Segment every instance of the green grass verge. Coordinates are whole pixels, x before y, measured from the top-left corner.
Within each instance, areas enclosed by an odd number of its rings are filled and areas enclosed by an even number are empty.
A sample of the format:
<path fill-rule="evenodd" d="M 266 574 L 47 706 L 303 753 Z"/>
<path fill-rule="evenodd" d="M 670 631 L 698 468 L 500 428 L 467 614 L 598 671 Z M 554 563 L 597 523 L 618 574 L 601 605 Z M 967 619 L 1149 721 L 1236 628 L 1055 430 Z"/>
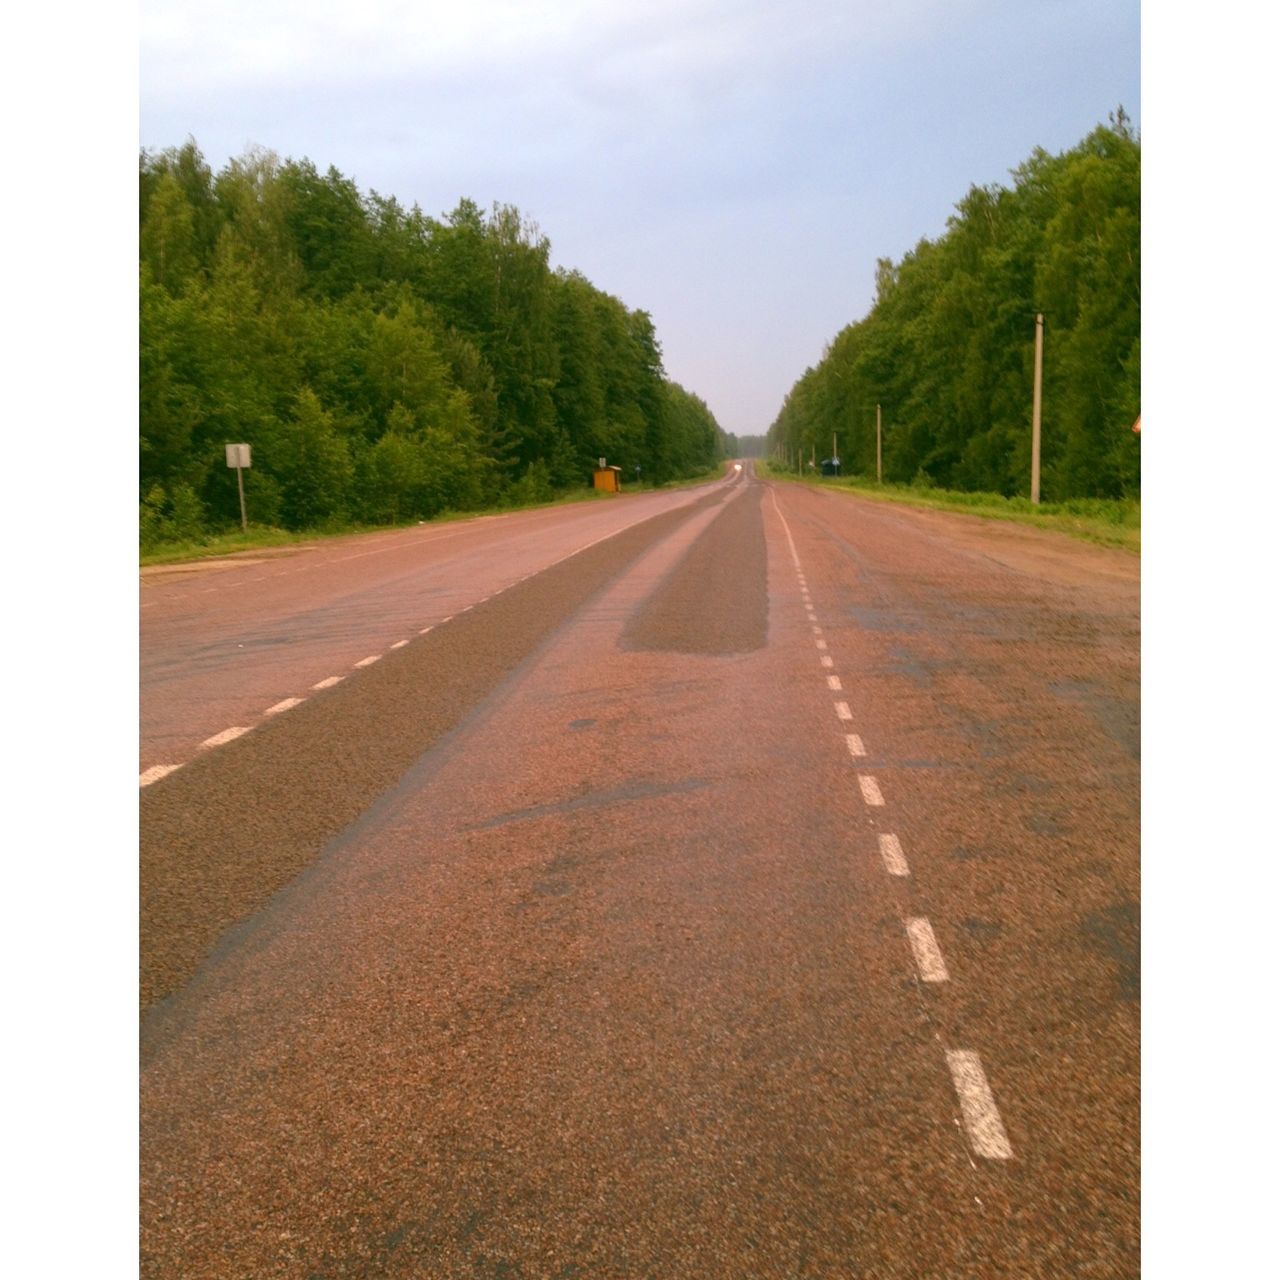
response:
<path fill-rule="evenodd" d="M 1136 500 L 1081 499 L 1033 505 L 1027 497 L 1007 498 L 997 493 L 967 492 L 886 483 L 881 486 L 862 477 L 801 477 L 757 459 L 757 469 L 772 478 L 853 493 L 869 499 L 1016 522 L 1067 534 L 1080 539 L 1137 553 L 1140 549 L 1141 507 Z"/>
<path fill-rule="evenodd" d="M 413 527 L 423 523 L 435 524 L 473 518 L 480 515 L 546 508 L 578 503 L 611 500 L 616 496 L 586 487 L 562 493 L 547 501 L 503 504 L 474 511 L 443 512 L 428 521 L 412 520 L 392 525 L 333 524 L 317 529 L 293 532 L 271 527 L 251 525 L 248 531 L 237 530 L 207 535 L 200 540 L 162 542 L 139 554 L 140 567 L 180 563 L 280 547 L 309 544 L 327 539 Z M 625 482 L 622 495 L 692 487 L 719 478 L 724 472 L 718 467 L 693 477 L 660 484 Z"/>

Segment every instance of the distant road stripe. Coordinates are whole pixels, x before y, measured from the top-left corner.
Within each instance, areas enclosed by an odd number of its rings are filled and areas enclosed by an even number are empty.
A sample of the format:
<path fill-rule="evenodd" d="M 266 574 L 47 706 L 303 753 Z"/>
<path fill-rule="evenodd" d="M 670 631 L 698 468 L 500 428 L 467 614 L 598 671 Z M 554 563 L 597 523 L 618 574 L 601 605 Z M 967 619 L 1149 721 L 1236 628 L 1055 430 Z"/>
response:
<path fill-rule="evenodd" d="M 424 635 L 429 633 L 433 628 L 432 626 L 428 626 L 420 630 L 419 635 Z"/>
<path fill-rule="evenodd" d="M 855 734 L 846 734 L 846 741 L 850 755 L 855 758 L 862 757 L 867 754 L 863 743 L 859 735 Z"/>
<path fill-rule="evenodd" d="M 842 686 L 840 679 L 837 675 L 828 675 L 827 680 L 829 689 L 833 691 L 842 691 Z"/>
<path fill-rule="evenodd" d="M 382 655 L 376 654 L 367 657 L 353 664 L 357 668 L 361 668 L 366 667 L 378 661 Z"/>
<path fill-rule="evenodd" d="M 828 647 L 825 639 L 819 639 L 815 642 L 818 650 L 826 650 Z"/>
<path fill-rule="evenodd" d="M 301 698 L 293 697 L 285 699 L 269 708 L 264 713 L 265 716 L 272 716 L 280 713 L 300 704 L 304 700 Z"/>
<path fill-rule="evenodd" d="M 946 982 L 949 976 L 940 948 L 928 918 L 905 918 L 904 923 L 920 976 L 925 982 Z"/>
<path fill-rule="evenodd" d="M 887 871 L 891 874 L 897 876 L 909 876 L 909 867 L 901 846 L 898 836 L 894 834 L 880 834 L 878 838 L 881 857 Z"/>
<path fill-rule="evenodd" d="M 152 766 L 139 775 L 139 787 L 147 786 L 181 767 L 177 764 Z"/>
<path fill-rule="evenodd" d="M 390 647 L 391 650 L 395 650 L 404 647 L 410 642 L 406 639 L 393 643 Z"/>
<path fill-rule="evenodd" d="M 839 719 L 843 721 L 852 721 L 852 715 L 847 702 L 839 701 L 834 704 L 836 713 Z"/>
<path fill-rule="evenodd" d="M 820 655 L 820 664 L 825 668 L 829 668 L 833 667 L 833 658 L 827 654 Z"/>
<path fill-rule="evenodd" d="M 871 806 L 883 806 L 885 802 L 877 781 L 874 777 L 859 774 L 858 779 L 864 801 Z"/>
<path fill-rule="evenodd" d="M 311 689 L 318 690 L 326 689 L 333 686 L 342 681 L 343 676 L 331 676 L 313 685 Z"/>
<path fill-rule="evenodd" d="M 980 1156 L 993 1159 L 1010 1159 L 1013 1153 L 978 1055 L 974 1051 L 946 1050 L 946 1056 L 960 1104 L 965 1127 L 974 1152 Z"/>
<path fill-rule="evenodd" d="M 248 726 L 229 728 L 207 739 L 199 745 L 203 748 L 220 746 L 250 731 Z"/>

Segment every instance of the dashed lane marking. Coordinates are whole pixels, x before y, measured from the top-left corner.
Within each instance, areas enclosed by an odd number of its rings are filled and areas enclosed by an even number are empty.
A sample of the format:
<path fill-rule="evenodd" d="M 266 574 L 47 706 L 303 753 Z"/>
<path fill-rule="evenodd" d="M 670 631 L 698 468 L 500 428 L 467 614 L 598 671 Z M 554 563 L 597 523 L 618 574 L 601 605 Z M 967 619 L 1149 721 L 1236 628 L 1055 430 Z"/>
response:
<path fill-rule="evenodd" d="M 266 709 L 264 716 L 273 716 L 290 709 L 295 706 L 299 705 L 304 699 L 296 697 L 291 697 L 283 700 Z"/>
<path fill-rule="evenodd" d="M 381 654 L 375 654 L 367 657 L 355 663 L 353 667 L 360 668 L 366 667 L 380 660 Z"/>
<path fill-rule="evenodd" d="M 178 763 L 152 766 L 139 775 L 139 787 L 147 786 L 181 767 Z"/>
<path fill-rule="evenodd" d="M 222 745 L 250 731 L 249 726 L 239 726 L 229 728 L 205 740 L 200 744 L 200 748 L 209 748 Z"/>
<path fill-rule="evenodd" d="M 405 646 L 410 642 L 406 639 L 393 643 L 390 647 L 391 650 L 396 650 Z"/>
<path fill-rule="evenodd" d="M 344 676 L 331 676 L 320 681 L 312 686 L 312 690 L 321 690 L 332 687 L 343 680 Z"/>
<path fill-rule="evenodd" d="M 949 975 L 940 949 L 928 918 L 905 918 L 904 923 L 919 973 L 923 981 L 933 983 L 948 982 Z"/>
<path fill-rule="evenodd" d="M 820 655 L 820 664 L 825 668 L 831 668 L 833 665 L 833 659 L 827 654 Z"/>
<path fill-rule="evenodd" d="M 967 1050 L 946 1050 L 946 1057 L 961 1108 L 965 1128 L 975 1154 L 989 1159 L 1010 1159 L 1013 1153 L 978 1054 Z"/>
<path fill-rule="evenodd" d="M 858 780 L 864 801 L 870 806 L 883 806 L 885 802 L 878 783 L 874 777 L 867 775 L 858 775 Z"/>
<path fill-rule="evenodd" d="M 888 873 L 895 876 L 904 877 L 909 875 L 909 867 L 900 843 L 899 837 L 895 834 L 885 833 L 878 836 L 879 848 L 882 860 Z"/>
<path fill-rule="evenodd" d="M 827 650 L 828 646 L 826 640 L 820 638 L 816 640 L 816 647 L 820 650 Z"/>
<path fill-rule="evenodd" d="M 842 691 L 842 685 L 840 679 L 837 675 L 829 675 L 827 678 L 827 683 L 830 690 L 835 691 Z"/>
<path fill-rule="evenodd" d="M 854 758 L 864 757 L 867 753 L 864 745 L 859 735 L 855 734 L 846 734 L 846 741 L 850 755 Z"/>
<path fill-rule="evenodd" d="M 847 702 L 839 701 L 834 704 L 836 713 L 839 719 L 843 721 L 852 721 L 852 714 Z"/>

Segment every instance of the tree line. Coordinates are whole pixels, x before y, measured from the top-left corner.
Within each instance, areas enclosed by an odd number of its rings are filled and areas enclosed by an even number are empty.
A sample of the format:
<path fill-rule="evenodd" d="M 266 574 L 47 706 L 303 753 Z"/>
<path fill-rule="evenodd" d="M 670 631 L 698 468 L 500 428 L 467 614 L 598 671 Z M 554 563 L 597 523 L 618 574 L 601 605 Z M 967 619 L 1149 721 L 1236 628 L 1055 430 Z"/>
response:
<path fill-rule="evenodd" d="M 554 491 L 587 484 L 598 456 L 658 483 L 701 473 L 733 446 L 704 402 L 666 377 L 651 317 L 598 289 L 577 271 L 551 270 L 549 240 L 514 207 L 496 204 L 487 213 L 467 198 L 440 220 L 358 185 L 336 170 L 254 149 L 214 174 L 192 139 L 182 146 L 140 156 L 140 485 L 142 542 L 193 537 L 239 524 L 235 474 L 225 465 L 224 444 L 247 441 L 254 453 L 244 481 L 252 520 L 296 530 L 358 523 L 387 523 L 552 496 Z"/>
<path fill-rule="evenodd" d="M 876 404 L 882 409 L 885 480 L 1015 496 L 1029 492 L 1034 315 L 1045 313 L 1042 430 L 1042 493 L 1046 499 L 1139 497 L 1139 441 L 1132 428 L 1140 409 L 1140 144 L 1122 108 L 1075 147 L 1055 157 L 1038 148 L 1013 174 L 1013 186 L 971 187 L 939 240 L 923 240 L 899 262 L 878 260 L 875 301 L 867 317 L 844 328 L 792 388 L 768 434 L 769 456 L 791 463 L 828 456 L 834 432 L 844 472 L 876 475 Z"/>

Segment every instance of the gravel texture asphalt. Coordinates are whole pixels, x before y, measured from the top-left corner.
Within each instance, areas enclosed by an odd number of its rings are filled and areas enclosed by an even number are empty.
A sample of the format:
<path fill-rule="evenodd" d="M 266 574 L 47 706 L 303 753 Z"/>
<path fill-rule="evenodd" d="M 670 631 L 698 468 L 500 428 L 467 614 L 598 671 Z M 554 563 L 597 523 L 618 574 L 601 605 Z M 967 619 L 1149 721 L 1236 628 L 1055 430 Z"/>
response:
<path fill-rule="evenodd" d="M 243 738 L 143 790 L 142 1274 L 157 1277 L 1126 1277 L 1138 1275 L 1138 569 L 1124 554 L 751 478 L 608 540 L 478 607 Z M 979 1054 L 1012 1151 L 1009 1159 L 980 1155 L 948 1065 L 957 1050 Z M 927 981 L 905 924 L 928 919 L 948 977 Z M 894 836 L 910 874 L 890 873 L 886 837 Z"/>

